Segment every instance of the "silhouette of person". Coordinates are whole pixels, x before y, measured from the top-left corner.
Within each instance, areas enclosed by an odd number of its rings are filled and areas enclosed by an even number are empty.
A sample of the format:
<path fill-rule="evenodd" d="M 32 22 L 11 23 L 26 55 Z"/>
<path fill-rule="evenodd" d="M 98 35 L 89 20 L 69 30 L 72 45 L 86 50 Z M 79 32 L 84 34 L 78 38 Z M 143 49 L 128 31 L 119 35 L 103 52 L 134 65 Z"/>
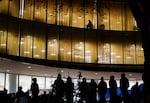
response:
<path fill-rule="evenodd" d="M 63 98 L 65 89 L 65 84 L 63 80 L 62 79 L 61 74 L 58 74 L 57 78 L 54 82 L 54 85 L 53 86 L 55 90 L 56 95 L 57 103 L 59 103 L 63 102 Z"/>
<path fill-rule="evenodd" d="M 122 99 L 124 103 L 128 103 L 129 101 L 129 92 L 128 94 L 129 81 L 124 72 L 123 74 L 122 72 L 120 82 L 120 87 L 122 95 Z"/>
<path fill-rule="evenodd" d="M 104 82 L 104 77 L 101 77 L 101 80 L 98 85 L 98 93 L 100 97 L 99 103 L 100 102 L 101 103 L 105 103 L 106 101 L 105 94 L 106 96 L 107 89 L 107 85 L 105 81 Z"/>
<path fill-rule="evenodd" d="M 110 98 L 110 103 L 118 103 L 117 92 L 117 84 L 114 76 L 112 76 L 114 75 L 110 76 L 109 84 L 109 88 Z"/>
<path fill-rule="evenodd" d="M 70 77 L 68 77 L 65 85 L 65 89 L 66 95 L 67 103 L 73 103 L 73 95 L 74 87 L 74 83 L 72 82 L 72 78 Z"/>
<path fill-rule="evenodd" d="M 88 103 L 88 89 L 89 91 L 87 80 L 86 82 L 86 78 L 82 78 L 82 81 L 79 85 L 79 89 L 81 98 L 81 102 L 86 101 L 84 102 Z"/>
<path fill-rule="evenodd" d="M 24 96 L 25 95 L 23 91 L 22 92 L 22 87 L 20 86 L 19 85 L 18 90 L 16 93 L 17 103 L 23 103 L 22 100 L 22 99 Z"/>
<path fill-rule="evenodd" d="M 92 29 L 93 28 L 93 24 L 92 24 L 91 20 L 88 20 L 87 29 Z"/>
<path fill-rule="evenodd" d="M 139 100 L 140 102 L 139 95 L 140 91 L 139 86 L 137 81 L 131 88 L 131 99 L 133 103 L 140 103 Z"/>
<path fill-rule="evenodd" d="M 37 82 L 37 78 L 32 78 L 31 90 L 32 94 L 32 103 L 37 103 L 38 99 L 39 90 L 39 86 Z"/>
<path fill-rule="evenodd" d="M 89 93 L 89 103 L 96 103 L 97 102 L 96 98 L 97 90 L 97 84 L 94 79 L 91 79 Z"/>
<path fill-rule="evenodd" d="M 40 99 L 39 103 L 48 103 L 48 95 L 46 94 L 46 90 L 45 92 L 44 90 L 42 95 L 40 95 Z"/>

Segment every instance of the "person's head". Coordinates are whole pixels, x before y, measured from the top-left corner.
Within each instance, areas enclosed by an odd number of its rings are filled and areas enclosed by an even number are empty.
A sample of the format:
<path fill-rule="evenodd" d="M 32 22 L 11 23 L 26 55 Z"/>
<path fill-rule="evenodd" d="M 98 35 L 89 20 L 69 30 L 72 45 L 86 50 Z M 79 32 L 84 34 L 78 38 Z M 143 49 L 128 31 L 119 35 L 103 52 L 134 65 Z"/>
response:
<path fill-rule="evenodd" d="M 95 80 L 93 79 L 91 79 L 91 83 L 95 82 Z"/>
<path fill-rule="evenodd" d="M 72 81 L 72 80 L 70 76 L 68 76 L 67 81 Z"/>
<path fill-rule="evenodd" d="M 36 78 L 32 78 L 32 82 L 35 83 L 37 82 L 37 79 Z"/>
<path fill-rule="evenodd" d="M 115 77 L 113 75 L 109 77 L 111 78 L 109 79 L 114 80 Z"/>
<path fill-rule="evenodd" d="M 61 79 L 61 74 L 59 73 L 57 77 L 57 79 Z"/>
<path fill-rule="evenodd" d="M 101 81 L 105 80 L 104 79 L 104 77 L 101 77 Z"/>
<path fill-rule="evenodd" d="M 125 73 L 122 73 L 121 76 L 123 79 L 125 77 Z"/>
<path fill-rule="evenodd" d="M 18 89 L 18 91 L 22 91 L 22 86 L 19 86 Z"/>
<path fill-rule="evenodd" d="M 86 83 L 86 78 L 85 77 L 82 79 L 84 83 L 85 81 Z"/>

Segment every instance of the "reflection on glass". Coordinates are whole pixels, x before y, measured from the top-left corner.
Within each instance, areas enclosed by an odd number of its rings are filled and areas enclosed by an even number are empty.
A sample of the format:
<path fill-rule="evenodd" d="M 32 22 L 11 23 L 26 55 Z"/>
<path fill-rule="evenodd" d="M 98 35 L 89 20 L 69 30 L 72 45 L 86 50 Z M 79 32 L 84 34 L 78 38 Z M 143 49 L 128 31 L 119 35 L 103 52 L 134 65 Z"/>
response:
<path fill-rule="evenodd" d="M 4 73 L 0 73 L 0 91 L 4 89 L 4 85 L 5 75 Z"/>
<path fill-rule="evenodd" d="M 101 51 L 99 52 L 101 52 L 98 56 L 98 63 L 102 63 L 106 64 L 110 63 L 110 44 L 108 43 L 104 43 L 106 44 L 100 45 Z M 102 47 L 101 48 L 101 46 L 102 46 Z"/>
<path fill-rule="evenodd" d="M 1 53 L 5 53 L 6 49 L 6 38 L 7 36 L 5 31 L 1 30 L 0 31 L 0 51 Z"/>

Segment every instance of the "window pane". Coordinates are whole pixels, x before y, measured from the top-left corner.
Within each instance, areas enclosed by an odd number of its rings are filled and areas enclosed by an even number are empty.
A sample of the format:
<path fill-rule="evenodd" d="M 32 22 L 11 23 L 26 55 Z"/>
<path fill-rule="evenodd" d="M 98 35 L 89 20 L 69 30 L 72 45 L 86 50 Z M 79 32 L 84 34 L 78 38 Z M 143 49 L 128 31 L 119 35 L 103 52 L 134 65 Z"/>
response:
<path fill-rule="evenodd" d="M 110 13 L 109 15 L 110 11 L 109 5 L 110 7 L 109 2 L 110 1 L 102 1 L 98 0 L 98 5 L 97 3 L 98 7 L 97 10 L 98 8 L 98 15 L 97 13 L 98 17 L 98 29 L 102 30 L 106 29 L 104 30 L 109 30 L 110 29 L 109 25 L 110 27 L 110 22 L 109 24 L 110 20 Z"/>
<path fill-rule="evenodd" d="M 9 0 L 9 14 L 10 16 L 19 17 L 19 0 Z"/>
<path fill-rule="evenodd" d="M 48 36 L 47 40 L 48 38 L 47 43 L 47 59 L 50 60 L 58 60 L 58 49 L 59 39 L 58 38 L 59 34 L 59 30 L 55 28 L 51 27 L 49 27 L 48 32 Z"/>
<path fill-rule="evenodd" d="M 7 37 L 7 21 L 5 19 L 1 19 L 0 17 L 0 24 L 1 22 L 0 29 L 0 53 L 6 53 L 6 47 L 7 43 L 6 45 Z"/>
<path fill-rule="evenodd" d="M 71 61 L 71 31 L 65 29 L 61 29 L 60 38 L 60 60 L 63 61 Z"/>
<path fill-rule="evenodd" d="M 57 78 L 51 78 L 47 77 L 46 80 L 46 89 L 52 89 L 52 86 L 54 82 L 56 79 Z"/>
<path fill-rule="evenodd" d="M 33 39 L 32 41 L 33 37 L 33 28 L 31 24 L 24 23 L 24 25 L 22 22 L 21 27 L 21 34 L 20 49 L 20 56 L 27 57 L 33 58 L 32 57 L 32 47 Z"/>
<path fill-rule="evenodd" d="M 87 26 L 89 19 L 92 23 L 92 28 L 96 29 L 97 27 L 97 20 L 96 17 L 97 19 L 97 15 L 96 12 L 97 14 L 96 10 L 97 12 L 96 6 L 96 2 L 92 0 L 86 0 L 85 5 L 85 25 Z"/>
<path fill-rule="evenodd" d="M 25 0 L 24 4 L 24 8 L 23 17 L 24 19 L 33 20 L 33 16 L 34 4 L 34 0 Z"/>
<path fill-rule="evenodd" d="M 115 3 L 110 3 L 110 7 L 109 5 L 110 9 L 110 30 L 122 30 L 122 15 L 121 17 L 122 14 L 121 3 L 117 2 L 113 2 Z"/>
<path fill-rule="evenodd" d="M 72 61 L 75 62 L 82 62 L 83 64 L 84 60 L 84 46 L 85 48 L 84 43 L 85 45 L 84 40 L 84 32 L 80 31 L 79 32 L 77 31 L 78 32 L 73 31 L 72 34 Z"/>
<path fill-rule="evenodd" d="M 110 39 L 111 37 L 111 64 L 123 64 L 123 56 L 122 43 L 122 36 L 121 36 L 117 34 L 115 36 L 112 32 Z"/>
<path fill-rule="evenodd" d="M 85 16 L 84 11 L 85 10 L 84 7 L 84 0 L 76 1 L 78 0 L 72 0 L 72 5 L 73 9 L 72 14 L 72 26 L 75 27 L 84 28 L 85 27 L 84 24 L 84 20 Z"/>
<path fill-rule="evenodd" d="M 46 22 L 46 0 L 35 0 L 34 14 L 34 19 L 35 21 Z"/>
<path fill-rule="evenodd" d="M 33 44 L 33 48 L 32 46 L 33 50 L 33 58 L 36 58 L 45 59 L 46 47 L 46 29 L 45 31 L 46 27 L 45 26 L 37 25 L 39 26 L 34 25 L 34 33 Z"/>
<path fill-rule="evenodd" d="M 18 53 L 19 49 L 18 51 L 19 46 L 18 48 L 19 33 L 19 23 L 16 21 L 9 21 L 8 28 L 8 34 L 7 49 L 7 53 L 11 55 L 15 55 L 15 56 L 19 55 L 19 51 Z"/>
<path fill-rule="evenodd" d="M 8 14 L 8 4 L 9 0 L 1 0 L 0 3 L 0 13 L 3 14 Z"/>
<path fill-rule="evenodd" d="M 56 4 L 56 0 L 46 0 L 48 1 L 47 4 L 47 23 L 50 24 L 56 24 L 56 10 L 57 12 L 56 6 L 57 8 Z"/>
<path fill-rule="evenodd" d="M 136 64 L 135 53 L 135 36 L 133 35 L 126 35 L 123 40 L 124 40 L 124 64 Z"/>
<path fill-rule="evenodd" d="M 4 85 L 5 75 L 4 73 L 0 73 L 0 90 L 3 90 L 4 89 Z"/>
<path fill-rule="evenodd" d="M 32 78 L 37 78 L 37 82 L 39 86 L 39 89 L 45 89 L 45 77 L 37 77 L 33 76 Z"/>
<path fill-rule="evenodd" d="M 22 86 L 22 90 L 25 92 L 28 90 L 30 90 L 31 82 L 31 76 L 19 75 L 19 86 Z"/>
<path fill-rule="evenodd" d="M 106 64 L 110 64 L 110 38 L 108 38 L 108 35 L 104 34 L 98 34 L 98 63 Z"/>
<path fill-rule="evenodd" d="M 69 23 L 70 19 L 69 21 L 70 17 L 69 19 L 70 13 L 70 7 L 71 9 L 70 4 L 70 0 L 60 0 L 58 4 L 59 6 L 58 5 L 59 9 L 58 7 L 60 15 L 60 19 L 59 22 L 60 20 L 60 25 L 69 26 Z"/>
<path fill-rule="evenodd" d="M 14 74 L 6 74 L 6 88 L 8 91 L 8 93 L 16 93 L 17 92 L 18 84 L 18 75 Z"/>
<path fill-rule="evenodd" d="M 96 32 L 89 32 L 91 31 L 85 33 L 85 62 L 88 63 L 97 63 L 97 45 L 96 36 Z"/>

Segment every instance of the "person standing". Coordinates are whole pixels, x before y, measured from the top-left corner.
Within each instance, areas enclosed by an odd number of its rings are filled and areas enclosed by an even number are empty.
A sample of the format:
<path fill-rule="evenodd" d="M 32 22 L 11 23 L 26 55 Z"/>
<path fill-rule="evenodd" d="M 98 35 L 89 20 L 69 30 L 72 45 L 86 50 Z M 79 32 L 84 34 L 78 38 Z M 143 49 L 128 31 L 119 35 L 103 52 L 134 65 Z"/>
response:
<path fill-rule="evenodd" d="M 62 79 L 61 74 L 58 74 L 57 78 L 54 82 L 53 88 L 54 88 L 56 94 L 56 98 L 57 102 L 56 100 L 57 103 L 62 103 L 63 102 L 63 98 L 65 89 L 65 84 L 63 80 Z"/>
<path fill-rule="evenodd" d="M 32 81 L 31 87 L 32 97 L 32 103 L 37 103 L 39 98 L 38 99 L 39 90 L 39 86 L 37 82 L 37 78 L 33 78 Z"/>
<path fill-rule="evenodd" d="M 109 86 L 110 99 L 110 103 L 118 103 L 119 102 L 117 92 L 117 83 L 114 76 L 112 75 L 111 77 L 110 75 Z"/>
<path fill-rule="evenodd" d="M 122 72 L 120 82 L 120 87 L 122 95 L 122 99 L 124 103 L 128 103 L 129 101 L 129 92 L 128 94 L 129 81 L 124 72 L 123 74 Z"/>
<path fill-rule="evenodd" d="M 89 87 L 90 88 L 89 91 L 89 103 L 97 103 L 96 97 L 97 91 L 97 84 L 94 79 L 91 79 L 91 81 Z"/>
<path fill-rule="evenodd" d="M 100 97 L 99 103 L 100 102 L 101 103 L 105 103 L 106 101 L 105 94 L 106 96 L 107 89 L 107 85 L 105 81 L 104 82 L 104 77 L 101 77 L 101 80 L 98 85 L 98 93 Z"/>
<path fill-rule="evenodd" d="M 72 78 L 70 77 L 68 77 L 66 82 L 65 85 L 65 90 L 67 103 L 73 103 L 73 95 L 74 87 L 74 83 L 72 82 Z"/>

